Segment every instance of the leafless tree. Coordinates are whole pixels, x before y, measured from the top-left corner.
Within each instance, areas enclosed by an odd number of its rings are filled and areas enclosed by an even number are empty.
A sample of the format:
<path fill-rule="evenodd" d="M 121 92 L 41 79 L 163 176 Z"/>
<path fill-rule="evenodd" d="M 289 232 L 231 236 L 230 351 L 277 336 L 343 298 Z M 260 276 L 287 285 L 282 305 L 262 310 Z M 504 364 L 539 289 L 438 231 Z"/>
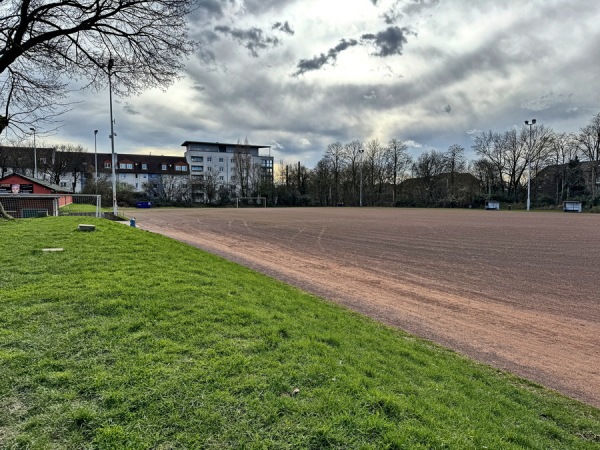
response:
<path fill-rule="evenodd" d="M 556 133 L 552 142 L 551 152 L 552 160 L 556 167 L 555 179 L 556 181 L 556 203 L 557 206 L 564 197 L 567 173 L 567 164 L 578 156 L 579 150 L 577 141 L 574 135 L 562 132 L 564 133 Z"/>
<path fill-rule="evenodd" d="M 581 129 L 577 137 L 579 148 L 583 156 L 591 163 L 590 178 L 590 191 L 594 200 L 596 196 L 596 183 L 598 176 L 598 168 L 600 161 L 600 112 L 594 116 L 589 124 Z"/>
<path fill-rule="evenodd" d="M 72 185 L 71 187 L 72 191 L 75 191 L 77 183 L 85 169 L 86 151 L 81 145 L 76 146 L 68 144 L 62 144 L 52 149 L 51 153 L 47 152 L 40 164 L 40 168 L 44 178 L 57 185 L 60 183 L 61 179 L 68 176 L 71 180 Z"/>
<path fill-rule="evenodd" d="M 332 204 L 332 187 L 333 181 L 332 172 L 329 160 L 325 158 L 322 158 L 311 172 L 310 177 L 312 181 L 311 186 L 311 194 L 316 203 L 317 204 L 323 206 Z"/>
<path fill-rule="evenodd" d="M 344 145 L 343 156 L 348 173 L 346 177 L 345 189 L 345 193 L 352 202 L 358 204 L 358 192 L 360 163 L 362 159 L 362 152 L 365 150 L 362 142 L 358 140 L 354 140 Z"/>
<path fill-rule="evenodd" d="M 206 202 L 210 204 L 214 203 L 218 196 L 219 184 L 218 176 L 218 172 L 211 171 L 207 171 L 204 175 L 204 179 L 202 184 L 204 188 Z"/>
<path fill-rule="evenodd" d="M 380 204 L 385 187 L 386 175 L 386 155 L 387 149 L 381 145 L 377 139 L 373 139 L 367 142 L 363 164 L 363 177 L 365 181 L 364 185 L 365 201 L 367 205 L 371 205 L 375 203 Z"/>
<path fill-rule="evenodd" d="M 344 165 L 344 160 L 343 156 L 344 152 L 344 147 L 339 141 L 328 145 L 325 151 L 325 158 L 328 162 L 333 176 L 333 191 L 332 196 L 334 204 L 340 203 L 340 175 Z"/>
<path fill-rule="evenodd" d="M 504 183 L 504 176 L 506 172 L 507 159 L 502 144 L 502 134 L 490 130 L 486 132 L 481 132 L 474 136 L 474 143 L 473 148 L 478 155 L 489 161 L 494 168 L 498 178 L 501 182 L 500 186 L 503 193 L 505 188 Z"/>
<path fill-rule="evenodd" d="M 465 171 L 466 167 L 466 159 L 464 155 L 464 148 L 457 144 L 452 144 L 449 148 L 445 155 L 447 168 L 450 173 L 450 192 L 451 202 L 454 201 L 455 195 L 455 176 L 457 172 L 459 173 Z"/>
<path fill-rule="evenodd" d="M 191 200 L 190 195 L 190 188 L 188 184 L 188 180 L 184 180 L 181 176 L 170 174 L 160 174 L 157 178 L 145 185 L 146 189 L 146 192 L 150 198 L 167 202 L 187 202 Z"/>
<path fill-rule="evenodd" d="M 506 186 L 508 195 L 513 197 L 514 201 L 518 201 L 524 178 L 528 167 L 528 157 L 531 161 L 532 175 L 541 170 L 548 158 L 553 133 L 551 128 L 539 124 L 531 129 L 524 125 L 519 130 L 511 129 L 503 133 L 489 131 L 476 134 L 473 147 L 476 153 L 490 162 L 501 180 Z M 531 149 L 530 146 L 530 131 L 531 133 Z"/>
<path fill-rule="evenodd" d="M 432 150 L 429 152 L 423 152 L 413 165 L 413 171 L 416 177 L 421 179 L 425 192 L 425 196 L 428 202 L 431 202 L 438 196 L 435 187 L 435 177 L 447 171 L 447 163 L 444 153 Z"/>
<path fill-rule="evenodd" d="M 487 194 L 489 200 L 492 198 L 492 194 L 503 190 L 501 187 L 503 184 L 496 169 L 491 161 L 486 158 L 481 158 L 470 163 L 469 171 L 479 180 L 481 191 Z"/>
<path fill-rule="evenodd" d="M 412 163 L 412 159 L 408 153 L 406 145 L 395 138 L 389 141 L 386 153 L 386 157 L 387 161 L 386 166 L 387 179 L 393 184 L 392 199 L 393 203 L 395 203 L 397 194 L 397 187 L 401 181 L 406 171 Z"/>
<path fill-rule="evenodd" d="M 233 171 L 232 182 L 236 184 L 239 189 L 239 197 L 245 197 L 249 196 L 253 174 L 254 174 L 253 169 L 252 156 L 249 151 L 247 138 L 242 144 L 239 140 L 234 150 L 233 159 Z"/>
<path fill-rule="evenodd" d="M 196 7 L 194 0 L 84 0 L 80 1 L 26 0 L 2 0 L 0 6 L 0 132 L 12 123 L 18 131 L 60 114 L 66 91 L 66 78 L 88 81 L 86 87 L 101 89 L 108 84 L 107 67 L 109 59 L 113 59 L 114 67 L 111 71 L 113 88 L 118 95 L 129 95 L 151 87 L 165 88 L 176 79 L 183 68 L 184 60 L 198 45 L 187 37 L 187 16 Z"/>

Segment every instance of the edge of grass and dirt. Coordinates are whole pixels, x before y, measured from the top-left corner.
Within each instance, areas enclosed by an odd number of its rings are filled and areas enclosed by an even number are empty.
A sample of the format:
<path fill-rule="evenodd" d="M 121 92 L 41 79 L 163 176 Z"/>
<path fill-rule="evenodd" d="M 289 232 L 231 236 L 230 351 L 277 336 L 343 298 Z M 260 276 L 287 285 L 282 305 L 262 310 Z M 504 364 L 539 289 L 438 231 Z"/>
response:
<path fill-rule="evenodd" d="M 600 411 L 503 372 L 473 362 L 443 348 L 388 327 L 252 271 L 165 237 L 100 219 L 85 218 L 97 227 L 95 232 L 77 232 L 78 217 L 48 218 L 0 222 L 0 448 L 303 448 L 506 448 L 600 448 Z M 63 251 L 42 251 L 49 247 Z"/>

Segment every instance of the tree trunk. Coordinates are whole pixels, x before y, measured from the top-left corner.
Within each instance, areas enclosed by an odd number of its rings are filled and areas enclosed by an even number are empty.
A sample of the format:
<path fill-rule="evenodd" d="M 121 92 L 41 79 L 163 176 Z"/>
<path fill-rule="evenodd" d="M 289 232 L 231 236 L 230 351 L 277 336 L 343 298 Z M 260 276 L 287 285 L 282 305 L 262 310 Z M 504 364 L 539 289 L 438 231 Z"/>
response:
<path fill-rule="evenodd" d="M 6 212 L 1 202 L 0 204 L 0 217 L 1 217 L 7 220 L 14 220 L 14 218 L 7 213 Z"/>

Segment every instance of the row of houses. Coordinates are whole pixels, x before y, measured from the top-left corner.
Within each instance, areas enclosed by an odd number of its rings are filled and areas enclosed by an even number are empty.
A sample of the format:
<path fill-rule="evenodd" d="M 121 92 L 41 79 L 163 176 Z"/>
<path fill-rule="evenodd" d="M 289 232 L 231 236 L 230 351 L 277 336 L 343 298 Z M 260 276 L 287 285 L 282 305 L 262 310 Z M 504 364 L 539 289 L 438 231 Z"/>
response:
<path fill-rule="evenodd" d="M 167 185 L 172 187 L 173 191 L 182 192 L 194 202 L 207 202 L 223 188 L 235 195 L 247 196 L 251 195 L 250 191 L 258 186 L 273 185 L 273 156 L 262 154 L 270 150 L 270 146 L 197 141 L 185 141 L 182 145 L 185 149 L 181 156 L 166 156 L 134 154 L 115 154 L 115 159 L 111 153 L 92 153 L 72 151 L 61 152 L 51 148 L 11 147 L 0 147 L 0 179 L 12 173 L 22 174 L 51 184 L 57 188 L 68 192 L 79 193 L 85 189 L 86 183 L 112 177 L 113 168 L 118 182 L 130 185 L 135 192 L 143 192 L 152 189 L 163 189 Z"/>

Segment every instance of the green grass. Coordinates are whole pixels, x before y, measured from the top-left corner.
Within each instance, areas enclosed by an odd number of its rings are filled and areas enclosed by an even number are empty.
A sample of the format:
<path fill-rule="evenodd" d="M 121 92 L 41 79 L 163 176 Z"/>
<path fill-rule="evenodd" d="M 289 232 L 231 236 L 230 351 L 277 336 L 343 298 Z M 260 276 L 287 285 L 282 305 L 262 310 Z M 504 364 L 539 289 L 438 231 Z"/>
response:
<path fill-rule="evenodd" d="M 68 449 L 283 449 L 287 448 L 428 449 L 600 449 L 600 411 L 563 397 L 505 373 L 469 361 L 449 351 L 384 326 L 261 275 L 162 236 L 98 219 L 85 218 L 98 227 L 92 233 L 77 232 L 77 217 L 48 218 L 0 222 L 0 448 Z M 64 252 L 41 252 L 46 247 L 63 247 Z"/>

